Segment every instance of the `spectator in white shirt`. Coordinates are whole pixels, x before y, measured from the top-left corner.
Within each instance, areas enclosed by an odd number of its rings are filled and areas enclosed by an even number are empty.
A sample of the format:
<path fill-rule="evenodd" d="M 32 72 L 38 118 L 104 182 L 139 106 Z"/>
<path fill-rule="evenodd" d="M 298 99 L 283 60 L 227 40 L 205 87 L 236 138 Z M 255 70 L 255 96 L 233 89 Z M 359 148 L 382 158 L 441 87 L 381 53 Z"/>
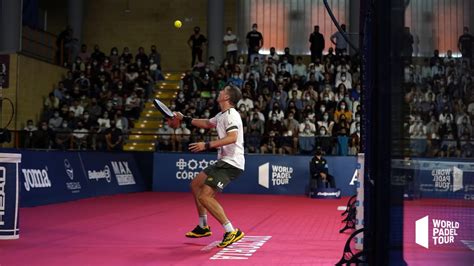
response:
<path fill-rule="evenodd" d="M 84 110 L 84 108 L 80 105 L 79 104 L 79 103 L 76 99 L 75 101 L 74 99 L 73 104 L 69 109 L 69 111 L 70 111 L 74 112 L 74 116 L 77 117 L 78 117 L 83 114 Z"/>
<path fill-rule="evenodd" d="M 238 39 L 236 35 L 232 33 L 232 28 L 228 26 L 226 33 L 223 38 L 223 42 L 226 47 L 227 56 L 226 57 L 230 62 L 231 64 L 235 64 L 237 61 L 237 56 L 238 46 L 237 48 Z"/>
<path fill-rule="evenodd" d="M 293 67 L 293 73 L 304 79 L 305 77 L 306 79 L 307 72 L 307 68 L 305 64 L 303 64 L 303 61 L 301 56 L 299 56 L 298 55 L 297 60 L 296 64 Z"/>

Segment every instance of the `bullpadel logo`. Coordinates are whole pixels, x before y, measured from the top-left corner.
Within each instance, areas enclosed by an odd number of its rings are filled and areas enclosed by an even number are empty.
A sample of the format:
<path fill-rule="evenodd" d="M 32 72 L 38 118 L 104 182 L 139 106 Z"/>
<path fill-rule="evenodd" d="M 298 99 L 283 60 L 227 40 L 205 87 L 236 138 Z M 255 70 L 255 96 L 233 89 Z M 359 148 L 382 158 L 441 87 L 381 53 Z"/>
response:
<path fill-rule="evenodd" d="M 438 219 L 431 219 L 431 223 L 428 215 L 416 221 L 416 228 L 415 232 L 416 236 L 415 242 L 419 245 L 424 247 L 428 249 L 431 241 L 433 246 L 450 244 L 454 243 L 455 239 L 458 235 L 457 231 L 460 227 L 460 223 L 458 221 L 454 221 Z"/>

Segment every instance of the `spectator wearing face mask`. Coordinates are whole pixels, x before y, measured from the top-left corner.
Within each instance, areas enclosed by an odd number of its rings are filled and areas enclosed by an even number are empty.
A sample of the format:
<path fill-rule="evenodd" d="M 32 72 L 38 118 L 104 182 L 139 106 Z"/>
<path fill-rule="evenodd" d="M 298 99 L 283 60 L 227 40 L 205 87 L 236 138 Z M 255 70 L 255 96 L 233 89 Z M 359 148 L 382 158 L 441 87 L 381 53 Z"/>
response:
<path fill-rule="evenodd" d="M 203 62 L 202 57 L 204 46 L 207 42 L 207 38 L 203 35 L 200 32 L 200 27 L 196 26 L 195 28 L 194 26 L 194 34 L 192 34 L 188 40 L 188 45 L 191 49 L 192 57 L 192 61 L 191 66 L 193 67 L 198 63 Z M 197 58 L 197 63 L 196 61 Z"/>
<path fill-rule="evenodd" d="M 75 117 L 79 117 L 84 111 L 84 107 L 80 105 L 78 100 L 74 100 L 73 103 L 73 105 L 68 109 L 73 112 Z"/>
<path fill-rule="evenodd" d="M 357 126 L 358 124 L 360 127 L 360 113 L 356 113 L 354 119 L 351 123 L 350 132 L 350 134 L 354 134 L 352 133 L 356 132 Z"/>
<path fill-rule="evenodd" d="M 175 142 L 176 142 L 175 147 L 176 147 L 178 152 L 187 151 L 188 143 L 189 145 L 190 141 L 191 132 L 187 127 L 186 123 L 182 123 L 179 128 L 178 128 L 174 130 Z"/>
<path fill-rule="evenodd" d="M 141 103 L 141 99 L 136 96 L 138 95 L 134 92 L 133 91 L 129 97 L 128 96 L 125 102 L 125 112 L 128 118 L 129 117 L 135 119 L 135 120 L 139 118 L 140 112 Z"/>
<path fill-rule="evenodd" d="M 278 69 L 286 74 L 293 75 L 293 66 L 289 61 L 286 55 L 283 55 L 282 58 L 283 59 L 281 63 L 279 64 Z"/>
<path fill-rule="evenodd" d="M 462 135 L 472 136 L 473 134 L 473 130 L 471 125 L 468 121 L 468 119 L 467 117 L 463 117 L 460 124 L 456 127 L 458 128 L 457 135 L 460 139 Z"/>
<path fill-rule="evenodd" d="M 75 149 L 81 150 L 86 149 L 88 148 L 88 144 L 89 130 L 85 128 L 82 122 L 83 121 L 78 121 L 76 127 L 73 131 L 72 138 L 73 136 L 73 144 Z"/>
<path fill-rule="evenodd" d="M 272 118 L 274 115 L 278 121 L 281 121 L 284 117 L 284 112 L 282 111 L 278 102 L 274 102 L 272 105 L 272 109 L 269 111 L 268 116 L 270 118 Z"/>
<path fill-rule="evenodd" d="M 72 137 L 71 133 L 72 131 L 70 127 L 69 129 L 68 122 L 64 120 L 61 125 L 61 127 L 60 127 L 55 130 L 54 141 L 53 147 L 62 150 L 69 149 L 71 145 L 71 137 Z"/>
<path fill-rule="evenodd" d="M 47 149 L 51 148 L 52 141 L 54 134 L 54 133 L 48 126 L 47 122 L 43 121 L 42 123 L 41 121 L 40 127 L 38 130 L 34 131 L 32 138 L 32 147 L 38 149 Z"/>
<path fill-rule="evenodd" d="M 58 111 L 55 111 L 53 115 L 49 120 L 48 123 L 49 127 L 55 130 L 61 127 L 63 120 L 63 119 Z"/>
<path fill-rule="evenodd" d="M 341 116 L 343 115 L 347 122 L 351 122 L 352 118 L 352 113 L 349 109 L 348 111 L 347 105 L 345 101 L 341 101 L 340 103 L 339 101 L 339 105 L 337 109 L 334 114 L 334 120 L 337 122 L 339 122 Z"/>
<path fill-rule="evenodd" d="M 243 105 L 244 106 L 246 113 L 254 108 L 253 100 L 249 98 L 249 97 L 248 93 L 244 93 L 242 94 L 242 98 L 237 104 L 237 106 L 241 107 L 239 106 Z"/>
<path fill-rule="evenodd" d="M 263 46 L 264 43 L 263 36 L 260 32 L 256 31 L 258 30 L 258 26 L 255 22 L 252 26 L 252 31 L 248 32 L 246 37 L 246 41 L 248 48 L 248 62 L 252 62 L 254 56 L 258 56 L 259 51 Z"/>
<path fill-rule="evenodd" d="M 238 72 L 234 72 L 232 75 L 232 76 L 229 80 L 229 84 L 231 84 L 238 87 L 238 88 L 242 88 L 243 83 L 243 79 L 240 77 Z"/>
<path fill-rule="evenodd" d="M 174 131 L 164 120 L 163 125 L 163 126 L 158 129 L 158 137 L 159 135 L 158 144 L 158 150 L 167 151 L 175 150 L 174 149 L 172 141 L 172 137 L 174 136 Z"/>
<path fill-rule="evenodd" d="M 336 74 L 335 85 L 335 87 L 337 87 L 341 84 L 345 84 L 343 85 L 348 89 L 352 89 L 352 77 L 350 73 L 349 72 L 348 73 L 346 68 L 342 68 L 340 72 Z"/>
<path fill-rule="evenodd" d="M 232 32 L 232 29 L 233 28 L 229 27 L 226 29 L 226 33 L 223 38 L 223 44 L 225 45 L 226 49 L 226 58 L 228 59 L 231 64 L 235 64 L 237 62 L 238 40 L 237 36 Z"/>
<path fill-rule="evenodd" d="M 301 56 L 298 56 L 296 60 L 296 64 L 293 67 L 293 73 L 297 75 L 302 78 L 306 79 L 307 72 L 307 68 L 305 64 L 304 65 L 303 60 Z"/>
<path fill-rule="evenodd" d="M 106 129 L 104 133 L 105 133 L 105 138 L 107 146 L 107 150 L 112 151 L 120 151 L 122 150 L 123 140 L 123 133 L 121 129 L 116 126 L 116 121 L 111 119 L 110 124 L 110 128 Z"/>
<path fill-rule="evenodd" d="M 312 122 L 310 118 L 306 117 L 305 117 L 302 123 L 299 124 L 299 136 L 314 136 L 316 132 L 316 127 L 314 123 Z"/>
<path fill-rule="evenodd" d="M 319 130 L 319 134 L 322 136 L 331 136 L 331 132 L 333 131 L 334 123 L 334 121 L 330 120 L 330 118 L 328 112 L 323 112 L 322 119 L 318 121 L 317 122 Z M 322 134 L 323 132 L 324 134 L 324 135 Z M 322 130 L 324 131 L 321 131 Z"/>

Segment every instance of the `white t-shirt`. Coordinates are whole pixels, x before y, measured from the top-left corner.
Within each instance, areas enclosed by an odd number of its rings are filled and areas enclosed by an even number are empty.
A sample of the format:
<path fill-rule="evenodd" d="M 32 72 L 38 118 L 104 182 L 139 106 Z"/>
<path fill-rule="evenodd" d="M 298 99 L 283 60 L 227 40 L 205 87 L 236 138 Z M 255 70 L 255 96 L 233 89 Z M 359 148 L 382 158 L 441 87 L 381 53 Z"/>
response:
<path fill-rule="evenodd" d="M 225 34 L 223 38 L 224 41 L 235 41 L 235 42 L 227 44 L 226 49 L 227 47 L 227 52 L 236 51 L 238 50 L 237 43 L 238 40 L 235 34 Z"/>
<path fill-rule="evenodd" d="M 243 170 L 245 169 L 244 146 L 244 139 L 243 126 L 240 114 L 233 107 L 223 112 L 218 113 L 217 115 L 209 120 L 211 124 L 215 126 L 217 130 L 218 137 L 221 139 L 227 136 L 227 132 L 238 131 L 237 141 L 235 143 L 226 145 L 218 148 L 218 159 L 230 164 L 238 168 Z"/>

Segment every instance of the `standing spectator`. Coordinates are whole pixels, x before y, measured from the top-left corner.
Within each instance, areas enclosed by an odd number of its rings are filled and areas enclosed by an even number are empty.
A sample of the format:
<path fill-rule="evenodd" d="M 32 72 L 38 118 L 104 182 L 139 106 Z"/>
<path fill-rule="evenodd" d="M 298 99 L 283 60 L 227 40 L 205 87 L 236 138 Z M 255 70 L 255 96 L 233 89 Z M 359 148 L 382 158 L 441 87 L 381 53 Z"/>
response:
<path fill-rule="evenodd" d="M 345 36 L 347 37 L 346 29 L 346 25 L 344 24 L 341 25 L 342 32 L 338 31 L 333 34 L 330 39 L 333 44 L 334 44 L 336 48 L 335 49 L 336 56 L 340 57 L 341 56 L 345 55 L 347 51 L 347 43 L 344 37 Z"/>
<path fill-rule="evenodd" d="M 139 47 L 138 52 L 139 53 L 135 56 L 135 60 L 136 62 L 140 61 L 142 65 L 147 65 L 149 64 L 149 60 L 148 57 L 145 53 L 144 47 Z"/>
<path fill-rule="evenodd" d="M 311 62 L 314 63 L 316 62 L 316 58 L 318 58 L 321 62 L 322 58 L 322 54 L 325 46 L 325 42 L 324 37 L 319 31 L 320 29 L 318 25 L 316 25 L 315 24 L 313 33 L 311 33 L 309 38 L 311 55 Z"/>
<path fill-rule="evenodd" d="M 43 121 L 44 122 L 41 122 L 40 128 L 36 131 L 34 132 L 33 137 L 33 148 L 42 149 L 49 149 L 51 146 L 52 139 L 54 134 L 53 132 L 48 126 L 47 122 Z"/>
<path fill-rule="evenodd" d="M 82 44 L 81 47 L 80 51 L 77 56 L 77 57 L 81 58 L 82 62 L 88 62 L 90 59 L 91 54 L 87 51 L 87 46 L 86 44 Z"/>
<path fill-rule="evenodd" d="M 91 55 L 90 57 L 92 61 L 96 61 L 100 64 L 104 62 L 105 58 L 105 54 L 101 51 L 99 45 L 96 44 L 94 47 L 94 51 Z"/>
<path fill-rule="evenodd" d="M 463 35 L 460 36 L 458 42 L 458 48 L 462 55 L 462 57 L 468 59 L 469 61 L 472 60 L 473 49 L 474 41 L 474 36 L 469 33 L 469 28 L 465 26 L 464 28 Z"/>
<path fill-rule="evenodd" d="M 237 45 L 238 39 L 236 35 L 232 33 L 232 28 L 228 26 L 226 33 L 223 38 L 223 42 L 226 47 L 226 57 L 230 62 L 231 64 L 235 64 L 237 61 L 237 53 L 238 49 Z"/>
<path fill-rule="evenodd" d="M 404 27 L 404 32 L 403 32 L 401 41 L 402 47 L 401 52 L 402 57 L 410 63 L 411 63 L 412 56 L 413 52 L 413 46 L 414 40 L 412 35 L 410 32 L 410 28 L 408 27 Z"/>
<path fill-rule="evenodd" d="M 286 56 L 287 62 L 288 63 L 292 65 L 294 65 L 295 61 L 294 55 L 290 54 L 290 49 L 289 47 L 285 47 L 284 49 L 283 60 L 280 60 L 283 62 Z"/>
<path fill-rule="evenodd" d="M 252 31 L 248 32 L 246 37 L 246 41 L 248 48 L 248 55 L 247 62 L 253 62 L 253 58 L 255 54 L 258 55 L 259 51 L 263 46 L 264 43 L 263 36 L 260 32 L 257 31 L 258 27 L 258 26 L 255 22 L 252 26 Z"/>
<path fill-rule="evenodd" d="M 151 54 L 150 52 L 149 58 L 150 62 L 152 60 L 157 64 L 160 69 L 161 67 L 161 55 L 157 50 L 156 45 L 152 45 L 150 49 L 151 49 Z"/>
<path fill-rule="evenodd" d="M 33 146 L 33 138 L 34 132 L 38 130 L 36 126 L 34 125 L 33 120 L 31 120 L 31 119 L 27 121 L 27 124 L 24 129 L 24 147 L 27 148 L 32 148 Z"/>
<path fill-rule="evenodd" d="M 194 67 L 196 63 L 196 56 L 199 64 L 200 63 L 204 61 L 202 61 L 203 47 L 207 41 L 206 37 L 200 33 L 200 27 L 196 26 L 195 28 L 194 26 L 194 34 L 190 36 L 188 40 L 188 44 L 191 49 L 192 55 L 192 62 L 191 66 Z"/>
<path fill-rule="evenodd" d="M 123 134 L 121 129 L 117 128 L 115 120 L 111 120 L 110 123 L 110 128 L 108 128 L 105 132 L 105 137 L 107 145 L 107 150 L 112 151 L 120 151 L 122 150 L 123 138 L 122 134 Z"/>

